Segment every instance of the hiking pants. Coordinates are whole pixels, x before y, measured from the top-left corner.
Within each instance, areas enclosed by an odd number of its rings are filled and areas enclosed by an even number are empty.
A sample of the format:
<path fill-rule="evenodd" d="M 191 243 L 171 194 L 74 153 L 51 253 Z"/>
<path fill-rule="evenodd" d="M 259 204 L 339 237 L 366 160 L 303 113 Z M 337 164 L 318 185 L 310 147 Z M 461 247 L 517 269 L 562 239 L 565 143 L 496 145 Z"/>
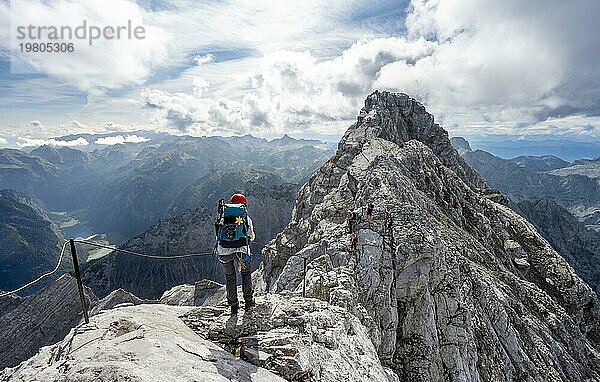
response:
<path fill-rule="evenodd" d="M 227 301 L 229 305 L 234 305 L 238 303 L 235 262 L 232 255 L 232 260 L 221 264 L 222 265 L 226 280 Z M 251 301 L 253 297 L 253 290 L 251 276 L 251 266 L 250 259 L 244 263 L 244 268 L 241 272 L 243 296 L 246 302 Z"/>

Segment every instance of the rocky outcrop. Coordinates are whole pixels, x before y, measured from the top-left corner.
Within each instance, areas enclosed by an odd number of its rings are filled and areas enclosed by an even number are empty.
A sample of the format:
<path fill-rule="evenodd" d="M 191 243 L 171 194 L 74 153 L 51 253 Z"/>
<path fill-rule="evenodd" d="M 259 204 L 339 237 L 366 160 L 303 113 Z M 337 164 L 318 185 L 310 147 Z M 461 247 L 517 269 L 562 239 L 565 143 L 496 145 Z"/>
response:
<path fill-rule="evenodd" d="M 160 299 L 160 303 L 168 305 L 187 306 L 200 306 L 204 305 L 211 306 L 215 306 L 225 301 L 226 290 L 223 285 L 210 280 L 203 279 L 203 280 L 197 282 L 193 285 L 188 284 L 177 286 L 165 292 Z"/>
<path fill-rule="evenodd" d="M 90 324 L 80 326 L 72 330 L 61 342 L 44 348 L 34 357 L 14 368 L 0 372 L 0 381 L 64 381 L 95 382 L 100 380 L 107 382 L 134 381 L 197 381 L 284 382 L 282 378 L 262 368 L 238 359 L 215 344 L 201 338 L 183 323 L 177 316 L 187 312 L 191 308 L 171 307 L 160 305 L 138 305 L 106 311 L 91 318 Z"/>
<path fill-rule="evenodd" d="M 345 381 L 352 382 L 357 381 L 390 382 L 398 380 L 396 375 L 382 367 L 365 328 L 358 319 L 343 308 L 332 306 L 325 301 L 291 296 L 267 295 L 256 299 L 257 305 L 248 311 L 242 310 L 236 317 L 224 313 L 229 309 L 223 306 L 201 307 L 188 312 L 182 316 L 182 320 L 203 338 L 219 344 L 226 350 L 259 367 L 264 367 L 273 371 L 288 381 L 313 381 L 330 382 Z"/>
<path fill-rule="evenodd" d="M 66 274 L 36 294 L 28 297 L 12 310 L 0 316 L 0 369 L 10 366 L 14 366 L 35 354 L 40 347 L 55 343 L 63 339 L 70 330 L 82 321 L 82 310 L 76 280 L 72 277 Z M 98 300 L 89 289 L 85 288 L 88 306 L 92 305 Z"/>
<path fill-rule="evenodd" d="M 357 318 L 345 309 L 315 298 L 303 298 L 289 294 L 258 296 L 254 308 L 241 309 L 238 315 L 231 316 L 226 305 L 222 285 L 205 280 L 196 284 L 196 295 L 204 294 L 203 306 L 197 308 L 151 304 L 141 304 L 139 299 L 127 292 L 119 290 L 100 301 L 92 311 L 91 324 L 81 324 L 72 330 L 61 342 L 41 349 L 37 355 L 15 367 L 6 369 L 0 373 L 0 380 L 15 381 L 46 380 L 75 381 L 123 381 L 187 380 L 212 381 L 228 380 L 247 381 L 319 381 L 323 382 L 354 381 L 397 382 L 398 378 L 392 371 L 382 366 L 366 329 Z M 190 286 L 183 285 L 168 291 L 160 301 L 176 305 L 201 302 L 180 298 L 189 294 Z"/>
<path fill-rule="evenodd" d="M 600 297 L 600 233 L 589 229 L 566 210 L 553 201 L 545 199 L 534 201 L 522 201 L 516 205 L 516 210 L 535 226 L 539 232 L 575 270 L 579 276 L 587 282 L 596 292 Z"/>
<path fill-rule="evenodd" d="M 112 292 L 107 296 L 97 302 L 90 311 L 90 315 L 94 315 L 98 314 L 103 311 L 112 309 L 116 307 L 128 305 L 152 304 L 158 302 L 155 300 L 145 300 L 139 298 L 133 294 L 122 289 L 117 289 Z"/>
<path fill-rule="evenodd" d="M 349 160 L 354 154 L 358 154 L 364 144 L 377 138 L 400 145 L 411 140 L 417 140 L 427 145 L 445 166 L 450 168 L 462 179 L 468 183 L 478 187 L 486 186 L 484 180 L 466 163 L 452 146 L 448 138 L 448 133 L 434 121 L 434 117 L 426 111 L 423 105 L 415 101 L 406 95 L 401 95 L 384 92 L 375 91 L 365 99 L 365 105 L 361 110 L 357 118 L 357 122 L 347 130 L 338 147 L 337 156 L 342 152 L 346 154 L 344 159 Z M 327 164 L 338 161 L 334 158 Z M 326 164 L 321 170 L 329 166 Z"/>
<path fill-rule="evenodd" d="M 451 146 L 446 134 L 418 102 L 403 94 L 376 92 L 368 97 L 356 123 L 346 132 L 335 155 L 301 188 L 290 224 L 263 253 L 263 267 L 257 277 L 258 289 L 274 293 L 289 291 L 299 294 L 302 289 L 303 259 L 307 260 L 306 295 L 349 309 L 364 324 L 384 366 L 392 368 L 401 381 L 505 381 L 519 380 L 586 381 L 600 378 L 600 333 L 598 300 L 592 290 L 536 231 L 534 227 L 504 204 L 501 195 L 487 188 L 485 183 Z"/>

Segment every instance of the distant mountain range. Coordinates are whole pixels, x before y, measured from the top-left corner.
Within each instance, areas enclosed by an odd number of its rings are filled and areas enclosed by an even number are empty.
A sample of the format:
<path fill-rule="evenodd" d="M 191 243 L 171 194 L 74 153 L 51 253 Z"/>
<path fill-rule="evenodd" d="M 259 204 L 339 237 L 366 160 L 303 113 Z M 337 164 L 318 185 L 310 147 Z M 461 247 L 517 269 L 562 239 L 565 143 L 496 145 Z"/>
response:
<path fill-rule="evenodd" d="M 106 232 L 113 242 L 121 242 L 147 228 L 158 219 L 167 215 L 167 210 L 175 200 L 185 200 L 185 194 L 180 194 L 188 187 L 198 183 L 199 179 L 216 170 L 249 171 L 253 169 L 281 177 L 280 182 L 302 183 L 333 153 L 333 147 L 315 140 L 295 139 L 287 136 L 269 141 L 249 135 L 238 137 L 195 137 L 158 134 L 152 135 L 145 134 L 146 142 L 108 145 L 96 145 L 92 151 L 89 145 L 76 148 L 48 146 L 37 147 L 29 152 L 11 149 L 0 149 L 0 189 L 9 188 L 22 192 L 35 200 L 47 211 L 64 211 L 80 225 L 68 231 L 79 235 Z M 85 135 L 86 139 L 94 142 L 109 135 Z M 58 139 L 71 140 L 76 136 L 66 136 Z"/>
<path fill-rule="evenodd" d="M 555 156 L 567 161 L 573 161 L 584 158 L 595 158 L 600 157 L 600 142 L 591 140 L 578 140 L 567 138 L 527 138 L 525 139 L 516 137 L 508 139 L 504 137 L 492 136 L 486 139 L 476 138 L 471 139 L 470 143 L 473 148 L 483 150 L 505 159 L 514 158 L 520 156 L 543 156 L 550 155 Z"/>
<path fill-rule="evenodd" d="M 590 286 L 575 272 L 597 264 L 596 234 L 551 201 L 528 201 L 527 195 L 553 193 L 564 203 L 591 203 L 594 179 L 580 174 L 559 175 L 539 170 L 557 171 L 569 168 L 553 158 L 520 158 L 517 163 L 480 151 L 473 152 L 463 139 L 459 152 L 453 148 L 446 132 L 422 104 L 405 94 L 374 90 L 343 137 L 334 155 L 313 171 L 320 147 L 286 142 L 265 143 L 250 137 L 187 139 L 144 147 L 115 171 L 96 183 L 114 190 L 112 201 L 108 192 L 100 202 L 120 209 L 123 217 L 154 204 L 167 215 L 120 247 L 162 257 L 209 251 L 213 244 L 214 201 L 241 189 L 247 194 L 259 244 L 272 238 L 253 277 L 257 306 L 229 316 L 221 286 L 200 278 L 222 276 L 213 256 L 177 260 L 145 259 L 116 252 L 85 264 L 84 280 L 99 296 L 110 295 L 100 301 L 87 289 L 88 301 L 93 304 L 91 322 L 71 331 L 61 343 L 45 348 L 21 366 L 0 371 L 1 380 L 95 380 L 99 378 L 140 380 L 185 375 L 198 380 L 244 380 L 397 381 L 599 381 L 600 375 L 600 301 Z M 7 313 L 0 314 L 0 365 L 14 365 L 30 355 L 49 338 L 58 338 L 80 319 L 73 279 L 65 276 L 33 297 L 0 301 Z M 144 298 L 156 298 L 177 283 L 195 284 L 172 288 L 159 302 L 202 303 L 203 307 L 170 307 L 136 297 L 118 287 L 126 288 Z M 492 181 L 509 188 L 511 200 L 489 185 Z M 118 187 L 133 176 L 140 188 Z M 583 274 L 588 283 L 595 282 L 597 271 Z M 307 172 L 313 173 L 298 190 L 296 179 L 305 179 Z M 181 176 L 185 172 L 194 174 L 184 186 Z"/>
<path fill-rule="evenodd" d="M 248 135 L 239 137 L 197 137 L 144 134 L 147 141 L 136 143 L 100 145 L 95 150 L 53 146 L 43 146 L 27 151 L 11 149 L 0 149 L 0 191 L 0 211 L 0 290 L 11 290 L 52 269 L 58 256 L 62 238 L 105 233 L 111 243 L 139 243 L 139 237 L 157 236 L 156 229 L 173 229 L 167 242 L 175 243 L 166 255 L 179 248 L 181 253 L 210 251 L 214 243 L 212 224 L 216 203 L 221 198 L 228 198 L 233 191 L 242 191 L 248 195 L 260 240 L 267 242 L 281 230 L 289 218 L 297 189 L 333 152 L 333 147 L 318 141 L 292 138 L 288 135 L 269 141 Z M 197 266 L 181 272 L 174 268 L 172 277 L 156 282 L 156 290 L 188 281 L 195 281 L 200 274 L 213 279 L 220 279 L 221 271 L 211 273 L 201 260 Z M 112 287 L 123 283 L 118 272 L 124 268 L 106 272 L 105 285 L 99 286 L 99 281 L 89 281 L 103 295 L 112 291 Z M 23 293 L 33 293 L 57 278 L 57 274 Z M 82 265 L 86 262 L 89 247 L 78 245 Z M 69 271 L 73 268 L 68 252 L 60 271 Z M 88 274 L 103 272 L 106 264 L 93 264 Z M 86 140 L 95 142 L 109 135 L 84 135 Z M 198 232 L 203 231 L 194 237 L 188 237 L 180 232 Z M 79 136 L 60 137 L 56 140 L 73 140 Z M 143 247 L 156 253 L 156 248 Z M 261 259 L 257 253 L 256 264 Z"/>
<path fill-rule="evenodd" d="M 535 172 L 546 172 L 559 169 L 564 168 L 571 165 L 570 163 L 559 158 L 555 156 L 549 155 L 542 156 L 520 156 L 509 160 L 519 166 Z"/>
<path fill-rule="evenodd" d="M 585 176 L 596 180 L 600 180 L 600 157 L 595 159 L 585 160 L 579 160 L 575 161 L 568 166 L 563 166 L 555 168 L 551 173 L 555 175 L 562 176 L 566 176 L 574 174 Z"/>
<path fill-rule="evenodd" d="M 266 187 L 272 187 L 286 183 L 285 179 L 279 175 L 268 172 L 257 170 L 216 170 L 198 179 L 183 189 L 172 201 L 167 210 L 167 216 L 175 216 L 187 209 L 191 209 L 198 206 L 202 206 L 212 210 L 215 207 L 218 200 L 222 198 L 226 199 L 231 192 L 237 190 L 243 193 L 247 193 L 246 189 L 252 184 L 256 184 Z"/>
<path fill-rule="evenodd" d="M 485 178 L 488 184 L 500 190 L 515 202 L 536 199 L 552 199 L 575 215 L 580 220 L 590 227 L 600 228 L 600 188 L 597 180 L 580 174 L 575 171 L 570 171 L 571 165 L 555 169 L 565 164 L 555 157 L 541 157 L 536 159 L 520 157 L 509 160 L 501 158 L 481 150 L 463 152 L 462 157 Z M 544 172 L 546 168 L 554 171 Z M 537 171 L 533 169 L 540 169 L 543 171 Z"/>

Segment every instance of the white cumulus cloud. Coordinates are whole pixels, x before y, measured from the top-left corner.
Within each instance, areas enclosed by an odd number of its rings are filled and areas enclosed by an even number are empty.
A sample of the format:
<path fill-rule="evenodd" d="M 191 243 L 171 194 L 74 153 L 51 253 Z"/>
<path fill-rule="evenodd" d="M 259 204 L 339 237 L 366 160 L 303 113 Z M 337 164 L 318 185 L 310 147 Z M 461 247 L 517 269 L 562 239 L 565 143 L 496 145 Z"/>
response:
<path fill-rule="evenodd" d="M 600 115 L 600 50 L 600 35 L 594 15 L 600 14 L 600 2 L 571 2 L 536 0 L 529 1 L 461 0 L 448 1 L 413 0 L 407 14 L 405 35 L 382 38 L 363 38 L 339 53 L 325 57 L 310 50 L 272 50 L 246 63 L 246 73 L 237 73 L 237 89 L 232 89 L 230 96 L 210 87 L 204 79 L 196 79 L 202 86 L 195 85 L 191 93 L 153 89 L 142 91 L 146 105 L 159 110 L 159 118 L 185 132 L 216 133 L 221 131 L 274 132 L 303 130 L 338 133 L 354 120 L 365 96 L 376 89 L 404 92 L 422 101 L 444 126 L 454 133 L 473 132 L 508 133 L 537 133 L 536 126 L 560 133 L 565 130 L 558 127 L 568 124 L 570 115 L 587 122 L 575 125 L 568 131 L 588 134 L 597 132 L 595 116 Z M 230 88 L 230 84 L 222 80 L 220 85 Z M 210 71 L 198 69 L 207 76 Z"/>
<path fill-rule="evenodd" d="M 3 25 L 3 34 L 11 37 L 0 41 L 0 47 L 11 51 L 12 70 L 16 72 L 34 73 L 41 72 L 79 89 L 86 91 L 111 89 L 129 85 L 140 84 L 168 59 L 169 37 L 166 31 L 145 22 L 151 16 L 134 1 L 120 0 L 89 1 L 85 0 L 68 0 L 52 1 L 32 0 L 30 1 L 14 1 L 0 4 L 0 13 L 10 20 L 10 32 L 5 31 L 9 25 Z M 42 30 L 40 35 L 34 27 L 34 37 L 29 36 L 29 30 L 25 28 L 26 38 L 21 39 L 17 28 L 31 25 L 35 27 L 56 27 L 60 32 L 62 27 L 70 27 L 73 32 L 86 21 L 86 39 L 76 39 L 65 41 L 74 43 L 72 52 L 56 53 L 22 52 L 19 43 L 48 42 L 57 42 L 49 37 L 48 30 Z M 94 39 L 90 45 L 91 26 L 102 29 L 109 27 L 116 31 L 120 27 L 130 25 L 129 29 L 121 29 L 119 40 L 115 31 L 111 39 L 103 38 Z M 143 39 L 133 38 L 134 27 L 143 27 L 145 31 Z"/>
<path fill-rule="evenodd" d="M 141 143 L 149 141 L 149 139 L 135 135 L 127 135 L 125 136 L 121 135 L 112 136 L 99 138 L 95 142 L 95 144 L 104 145 L 111 145 L 129 143 Z"/>
<path fill-rule="evenodd" d="M 352 123 L 366 96 L 375 89 L 405 92 L 421 101 L 452 134 L 485 133 L 538 134 L 542 128 L 548 132 L 598 136 L 600 107 L 600 40 L 596 18 L 600 11 L 600 1 L 528 0 L 410 0 L 405 17 L 394 2 L 338 1 L 310 0 L 282 7 L 280 2 L 184 0 L 171 1 L 164 7 L 141 6 L 132 1 L 33 0 L 25 2 L 13 1 L 13 14 L 32 17 L 34 23 L 78 23 L 84 18 L 95 23 L 122 24 L 130 19 L 147 27 L 149 38 L 126 45 L 98 41 L 97 49 L 72 56 L 68 61 L 62 55 L 36 61 L 36 57 L 13 55 L 58 80 L 88 92 L 87 104 L 79 113 L 69 114 L 91 126 L 97 125 L 86 113 L 103 115 L 96 120 L 115 119 L 125 125 L 129 119 L 161 129 L 168 126 L 190 134 L 225 134 L 293 132 L 339 134 Z M 132 90 L 127 95 L 113 96 L 103 90 L 123 87 Z M 141 98 L 148 110 L 134 110 L 132 104 Z M 4 44 L 11 39 L 8 27 L 0 29 Z M 0 2 L 0 13 L 10 17 L 8 5 Z M 43 117 L 48 126 L 55 121 Z M 151 86 L 143 83 L 151 77 Z"/>
<path fill-rule="evenodd" d="M 534 126 L 550 118 L 555 121 L 571 115 L 588 116 L 590 124 L 597 122 L 592 118 L 600 113 L 600 53 L 595 47 L 600 45 L 600 40 L 594 15 L 600 13 L 600 3 L 594 2 L 528 1 L 511 0 L 499 2 L 491 0 L 436 1 L 414 0 L 407 21 L 409 41 L 425 37 L 435 43 L 432 54 L 414 62 L 398 61 L 383 67 L 374 86 L 381 88 L 404 91 L 426 102 L 432 111 L 441 116 L 441 120 L 459 131 L 466 128 L 512 133 Z"/>
<path fill-rule="evenodd" d="M 40 129 L 44 128 L 43 127 L 42 123 L 38 120 L 30 120 L 26 125 L 29 128 Z"/>
<path fill-rule="evenodd" d="M 202 78 L 193 78 L 193 90 L 191 94 L 180 92 L 171 93 L 157 89 L 147 89 L 141 92 L 146 105 L 161 111 L 161 115 L 167 123 L 182 131 L 207 134 L 224 133 L 306 131 L 326 132 L 339 129 L 355 116 L 365 96 L 371 92 L 380 70 L 387 64 L 401 60 L 415 60 L 431 54 L 434 45 L 421 38 L 411 43 L 401 38 L 392 37 L 359 41 L 343 52 L 340 56 L 324 60 L 308 52 L 279 51 L 270 53 L 257 60 L 244 75 L 250 90 L 238 100 L 227 97 L 214 98 L 209 90 L 210 84 Z"/>
<path fill-rule="evenodd" d="M 214 55 L 212 54 L 208 54 L 204 55 L 197 55 L 193 57 L 193 60 L 198 66 L 210 63 L 214 61 Z"/>
<path fill-rule="evenodd" d="M 90 144 L 85 138 L 81 137 L 71 140 L 42 139 L 36 138 L 26 138 L 19 138 L 18 147 L 35 147 L 45 145 L 56 146 L 69 147 L 84 146 Z"/>
<path fill-rule="evenodd" d="M 76 120 L 74 120 L 70 122 L 70 127 L 77 129 L 84 129 L 86 126 L 80 122 Z"/>

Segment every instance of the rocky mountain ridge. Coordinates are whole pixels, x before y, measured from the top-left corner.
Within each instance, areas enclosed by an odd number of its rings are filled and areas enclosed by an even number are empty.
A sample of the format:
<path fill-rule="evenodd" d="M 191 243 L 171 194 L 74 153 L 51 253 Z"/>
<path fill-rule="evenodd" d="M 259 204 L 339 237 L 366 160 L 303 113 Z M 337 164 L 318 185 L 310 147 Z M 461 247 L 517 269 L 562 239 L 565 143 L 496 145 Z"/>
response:
<path fill-rule="evenodd" d="M 461 153 L 473 151 L 472 150 L 468 141 L 462 137 L 451 137 L 450 141 L 453 147 L 462 155 L 463 154 Z"/>
<path fill-rule="evenodd" d="M 552 170 L 551 174 L 562 176 L 566 176 L 575 174 L 585 176 L 596 180 L 600 180 L 600 157 L 595 159 L 587 159 L 577 160 L 573 162 L 570 166 L 566 166 L 558 168 Z"/>
<path fill-rule="evenodd" d="M 598 160 L 581 160 L 570 163 L 554 156 L 521 156 L 508 160 L 496 157 L 486 152 L 478 150 L 474 152 L 463 151 L 462 155 L 486 177 L 490 183 L 509 195 L 513 201 L 511 205 L 515 210 L 535 225 L 541 235 L 575 268 L 576 272 L 598 292 L 598 275 L 600 271 L 600 264 L 597 260 L 600 252 L 600 248 L 597 244 L 600 240 L 600 234 L 594 221 L 597 214 L 594 195 L 600 187 L 589 175 Z"/>
<path fill-rule="evenodd" d="M 451 146 L 446 134 L 420 104 L 406 95 L 376 92 L 368 97 L 356 123 L 346 132 L 335 155 L 301 188 L 291 222 L 264 253 L 262 273 L 257 278 L 261 288 L 271 293 L 302 290 L 302 259 L 308 260 L 306 295 L 348 308 L 366 327 L 383 365 L 392 369 L 402 381 L 488 381 L 535 380 L 582 381 L 600 378 L 598 299 L 591 289 L 536 231 L 534 227 L 504 204 L 507 200 L 486 187 L 485 183 Z"/>
<path fill-rule="evenodd" d="M 588 229 L 571 214 L 552 200 L 543 199 L 534 201 L 523 201 L 516 204 L 515 209 L 530 222 L 534 224 L 539 233 L 547 240 L 576 271 L 578 275 L 586 281 L 596 292 L 600 297 L 600 232 Z"/>
<path fill-rule="evenodd" d="M 0 195 L 0 289 L 7 290 L 12 290 L 34 279 L 55 266 L 59 256 L 63 240 L 57 226 L 50 222 L 46 213 L 39 205 L 26 196 L 13 190 L 1 190 Z M 23 293 L 30 293 L 39 289 L 48 282 L 55 279 L 49 278 L 45 283 L 37 285 Z"/>
<path fill-rule="evenodd" d="M 550 155 L 538 156 L 540 157 L 532 156 L 519 156 L 509 160 L 514 163 L 520 166 L 532 171 L 537 172 L 546 172 L 555 170 L 567 167 L 572 164 L 559 158 L 555 156 Z"/>

